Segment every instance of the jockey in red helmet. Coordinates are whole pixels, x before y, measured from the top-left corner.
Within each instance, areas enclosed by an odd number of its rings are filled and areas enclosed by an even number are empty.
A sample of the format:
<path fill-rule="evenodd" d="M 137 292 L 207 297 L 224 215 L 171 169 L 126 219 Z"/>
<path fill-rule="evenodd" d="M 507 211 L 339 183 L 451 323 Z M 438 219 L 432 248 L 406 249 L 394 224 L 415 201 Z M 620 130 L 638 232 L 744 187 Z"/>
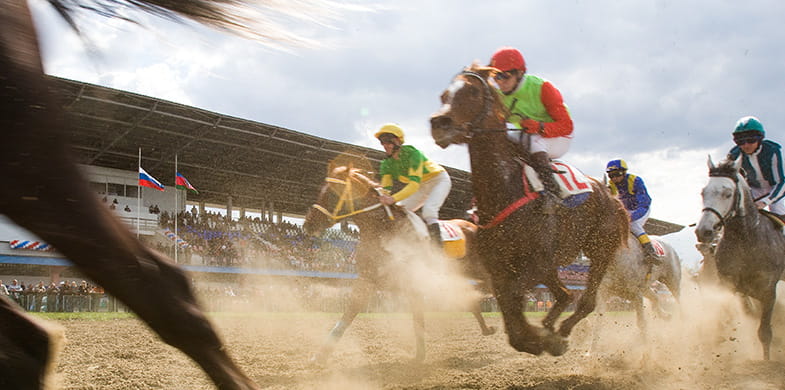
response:
<path fill-rule="evenodd" d="M 507 121 L 515 130 L 508 131 L 508 137 L 525 148 L 530 155 L 531 164 L 543 182 L 547 192 L 554 195 L 559 193 L 559 188 L 552 176 L 550 165 L 550 158 L 559 158 L 567 152 L 571 143 L 573 128 L 572 120 L 560 92 L 548 80 L 526 73 L 526 63 L 520 51 L 511 47 L 502 47 L 493 54 L 489 65 L 499 70 L 494 77 L 502 101 L 509 110 Z M 552 209 L 553 201 L 547 209 Z"/>

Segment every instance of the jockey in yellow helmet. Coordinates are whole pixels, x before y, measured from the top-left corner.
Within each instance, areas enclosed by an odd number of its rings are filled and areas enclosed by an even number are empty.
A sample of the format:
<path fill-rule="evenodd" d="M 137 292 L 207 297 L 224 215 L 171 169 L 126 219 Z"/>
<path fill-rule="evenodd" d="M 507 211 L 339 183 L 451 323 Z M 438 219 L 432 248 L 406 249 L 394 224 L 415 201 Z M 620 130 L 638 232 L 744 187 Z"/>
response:
<path fill-rule="evenodd" d="M 400 126 L 390 123 L 382 126 L 374 135 L 380 142 L 384 148 L 387 156 L 380 164 L 381 186 L 391 191 L 395 182 L 406 184 L 403 188 L 391 195 L 380 195 L 380 202 L 386 205 L 397 203 L 412 211 L 422 208 L 421 214 L 427 225 L 432 242 L 441 245 L 441 235 L 438 220 L 440 208 L 445 201 L 451 189 L 451 180 L 445 169 L 438 164 L 430 160 L 421 152 L 413 146 L 404 144 L 404 133 Z"/>

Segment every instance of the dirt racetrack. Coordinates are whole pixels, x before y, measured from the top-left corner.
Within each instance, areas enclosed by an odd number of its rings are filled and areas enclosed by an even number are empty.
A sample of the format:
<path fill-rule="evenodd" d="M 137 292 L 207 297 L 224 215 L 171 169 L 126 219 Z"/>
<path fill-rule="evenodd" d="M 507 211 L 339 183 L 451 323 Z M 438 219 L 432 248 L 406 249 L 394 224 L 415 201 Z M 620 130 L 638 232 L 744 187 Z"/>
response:
<path fill-rule="evenodd" d="M 592 320 L 580 324 L 573 335 L 571 348 L 564 357 L 533 356 L 516 352 L 507 344 L 504 332 L 482 337 L 471 315 L 455 313 L 428 313 L 426 317 L 428 356 L 423 364 L 412 364 L 413 338 L 410 316 L 406 314 L 365 315 L 357 319 L 345 335 L 328 364 L 320 367 L 309 364 L 309 358 L 339 316 L 330 314 L 265 313 L 256 315 L 216 316 L 213 320 L 226 340 L 231 354 L 251 377 L 263 387 L 275 389 L 719 389 L 785 389 L 785 357 L 780 339 L 775 340 L 771 362 L 760 361 L 760 352 L 753 329 L 751 335 L 741 323 L 732 324 L 727 333 L 706 344 L 694 343 L 672 335 L 674 328 L 684 329 L 683 336 L 688 339 L 707 332 L 699 327 L 691 329 L 671 322 L 653 322 L 649 347 L 642 347 L 631 314 L 610 314 L 605 316 L 599 344 L 590 355 Z M 212 387 L 202 372 L 180 352 L 164 344 L 136 319 L 119 319 L 107 321 L 72 320 L 59 322 L 68 338 L 59 359 L 57 381 L 62 389 L 208 389 Z M 489 324 L 501 328 L 501 317 L 490 316 Z"/>

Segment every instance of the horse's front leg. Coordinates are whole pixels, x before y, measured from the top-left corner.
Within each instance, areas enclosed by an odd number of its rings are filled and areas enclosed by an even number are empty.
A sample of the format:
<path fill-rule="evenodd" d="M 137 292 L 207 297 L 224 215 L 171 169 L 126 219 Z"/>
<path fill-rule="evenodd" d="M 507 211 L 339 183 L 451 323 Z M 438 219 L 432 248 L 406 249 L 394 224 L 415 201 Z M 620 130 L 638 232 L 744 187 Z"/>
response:
<path fill-rule="evenodd" d="M 523 287 L 517 278 L 512 278 L 507 274 L 497 273 L 494 275 L 493 284 L 494 294 L 497 300 L 504 322 L 509 344 L 518 351 L 532 354 L 539 355 L 544 351 L 543 338 L 547 336 L 548 332 L 544 329 L 535 327 L 530 325 L 523 314 Z"/>
<path fill-rule="evenodd" d="M 319 364 L 324 364 L 327 360 L 338 342 L 356 317 L 366 306 L 370 298 L 371 292 L 373 289 L 373 284 L 369 281 L 365 279 L 358 279 L 355 283 L 350 294 L 349 303 L 347 308 L 340 319 L 330 331 L 326 340 L 312 358 L 312 361 Z"/>
<path fill-rule="evenodd" d="M 413 318 L 415 336 L 416 346 L 416 350 L 414 359 L 416 362 L 420 362 L 424 361 L 426 352 L 425 350 L 424 331 L 425 327 L 424 312 L 424 304 L 422 295 L 416 292 L 410 292 L 409 297 Z"/>

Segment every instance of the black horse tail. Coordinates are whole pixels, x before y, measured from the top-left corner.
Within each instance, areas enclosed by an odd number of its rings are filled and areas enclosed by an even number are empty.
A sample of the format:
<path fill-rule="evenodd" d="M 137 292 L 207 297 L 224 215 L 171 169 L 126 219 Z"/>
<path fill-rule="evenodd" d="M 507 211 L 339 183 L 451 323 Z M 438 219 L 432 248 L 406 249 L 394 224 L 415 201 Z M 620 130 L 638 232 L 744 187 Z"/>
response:
<path fill-rule="evenodd" d="M 254 5 L 255 1 L 247 0 L 180 0 L 176 1 L 166 0 L 49 0 L 49 2 L 77 34 L 81 35 L 76 19 L 77 13 L 83 11 L 91 11 L 105 17 L 118 18 L 134 23 L 139 23 L 128 16 L 127 8 L 135 8 L 163 18 L 179 22 L 191 20 L 216 29 L 235 33 L 274 46 L 282 43 L 300 46 L 318 46 L 316 42 L 289 31 L 276 21 L 282 17 L 295 18 L 308 23 L 323 24 L 339 18 L 342 10 L 365 11 L 363 7 L 342 6 L 331 1 L 314 0 L 306 2 L 281 2 L 272 6 Z"/>

